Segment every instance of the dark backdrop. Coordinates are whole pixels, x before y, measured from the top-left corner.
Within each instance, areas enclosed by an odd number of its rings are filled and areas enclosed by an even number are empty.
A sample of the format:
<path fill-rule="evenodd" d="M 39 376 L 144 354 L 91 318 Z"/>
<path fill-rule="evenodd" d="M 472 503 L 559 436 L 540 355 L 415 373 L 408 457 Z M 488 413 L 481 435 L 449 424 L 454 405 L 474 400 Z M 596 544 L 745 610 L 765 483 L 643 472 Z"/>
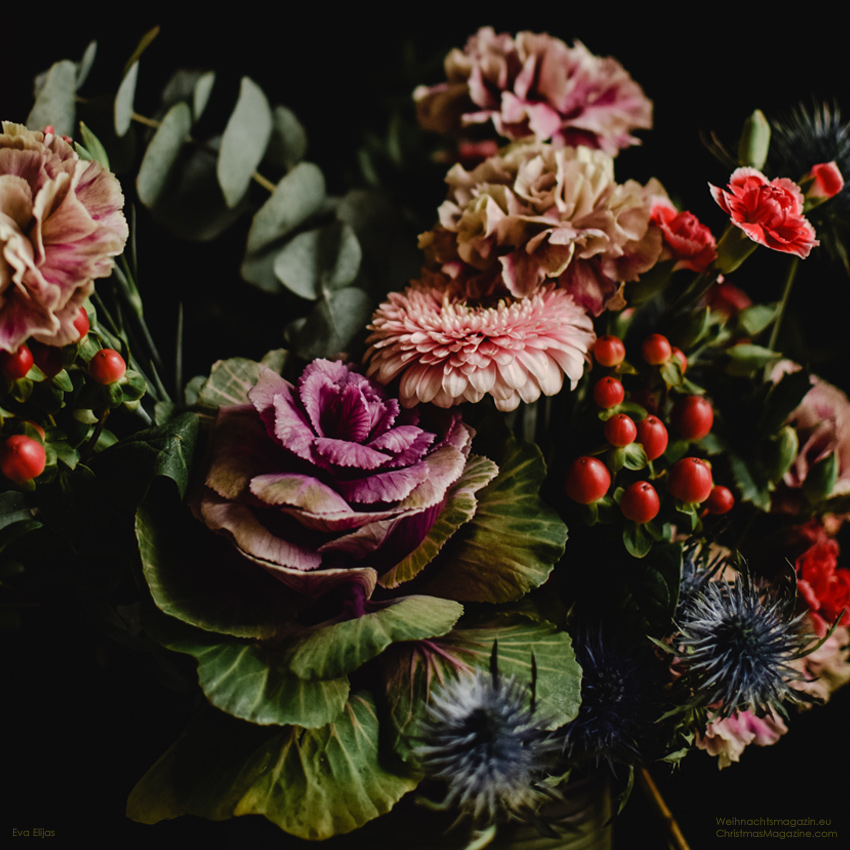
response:
<path fill-rule="evenodd" d="M 732 145 L 743 119 L 757 106 L 774 116 L 796 101 L 848 95 L 844 61 L 827 25 L 817 32 L 794 25 L 736 22 L 733 7 L 706 21 L 680 6 L 674 14 L 641 3 L 641 13 L 615 13 L 612 6 L 577 12 L 573 4 L 549 4 L 550 14 L 485 16 L 422 6 L 400 18 L 363 4 L 343 17 L 327 8 L 276 13 L 273 20 L 243 4 L 228 7 L 228 21 L 175 19 L 120 12 L 121 24 L 77 10 L 56 21 L 38 20 L 15 28 L 10 52 L 7 32 L 0 113 L 4 119 L 23 121 L 29 108 L 31 76 L 61 58 L 78 59 L 92 37 L 100 43 L 94 74 L 109 89 L 141 34 L 158 22 L 163 28 L 140 65 L 138 108 L 145 109 L 176 65 L 212 67 L 234 92 L 242 73 L 254 77 L 274 102 L 286 104 L 302 119 L 310 139 L 309 156 L 326 171 L 332 186 L 340 186 L 355 170 L 354 150 L 365 132 L 385 129 L 387 99 L 405 98 L 414 83 L 440 80 L 440 58 L 482 24 L 491 23 L 499 30 L 542 29 L 565 39 L 580 38 L 593 52 L 617 56 L 655 102 L 655 132 L 643 134 L 644 146 L 621 155 L 618 176 L 644 180 L 654 175 L 708 222 L 720 223 L 705 186 L 729 176 L 704 152 L 698 133 L 714 130 Z M 213 846 L 290 846 L 290 840 L 260 818 L 213 825 L 190 817 L 148 828 L 125 820 L 122 805 L 135 781 L 180 732 L 190 707 L 157 680 L 142 661 L 88 632 L 80 615 L 66 610 L 57 622 L 13 636 L 4 661 L 6 682 L 1 725 L 10 749 L 2 757 L 3 780 L 11 789 L 0 804 L 0 829 L 7 838 L 14 829 L 52 828 L 57 846 L 75 843 L 149 847 L 172 838 L 187 838 Z M 677 774 L 654 773 L 694 849 L 725 846 L 715 835 L 717 817 L 831 818 L 841 838 L 824 846 L 842 846 L 850 834 L 841 769 L 847 760 L 850 693 L 842 692 L 826 707 L 792 719 L 792 732 L 772 748 L 748 750 L 741 764 L 719 773 L 713 760 L 695 751 Z M 173 334 L 177 296 L 185 302 L 190 365 L 205 370 L 214 358 L 236 354 L 258 356 L 256 337 L 277 334 L 284 323 L 238 279 L 238 234 L 201 249 L 171 241 L 141 219 L 142 286 L 155 330 L 168 340 Z M 823 339 L 840 344 L 820 371 L 847 389 L 846 275 L 824 262 L 795 298 L 794 307 Z M 227 296 L 257 304 L 259 335 L 223 337 L 205 306 Z M 638 791 L 620 823 L 620 848 L 667 846 L 656 820 Z M 65 629 L 77 636 L 69 643 L 56 633 Z"/>

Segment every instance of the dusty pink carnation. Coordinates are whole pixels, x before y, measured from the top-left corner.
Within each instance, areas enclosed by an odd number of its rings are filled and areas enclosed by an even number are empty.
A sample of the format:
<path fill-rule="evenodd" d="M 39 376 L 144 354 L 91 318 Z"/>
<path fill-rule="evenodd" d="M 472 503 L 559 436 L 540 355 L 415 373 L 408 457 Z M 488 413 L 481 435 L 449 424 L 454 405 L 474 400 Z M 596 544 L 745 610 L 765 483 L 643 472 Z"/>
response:
<path fill-rule="evenodd" d="M 774 744 L 788 730 L 782 719 L 775 715 L 769 715 L 761 718 L 744 709 L 724 718 L 708 723 L 704 734 L 698 734 L 696 738 L 697 747 L 705 750 L 711 755 L 718 757 L 718 768 L 722 769 L 740 760 L 740 756 L 748 745 L 767 746 Z"/>
<path fill-rule="evenodd" d="M 453 276 L 465 264 L 478 272 L 481 291 L 505 291 L 516 297 L 528 296 L 544 283 L 555 282 L 573 295 L 577 303 L 597 316 L 615 301 L 624 281 L 632 281 L 655 264 L 662 249 L 661 231 L 651 222 L 652 201 L 665 192 L 654 179 L 645 187 L 632 180 L 620 185 L 614 181 L 613 160 L 604 152 L 587 148 L 557 148 L 545 143 L 519 143 L 509 146 L 471 171 L 457 164 L 448 172 L 449 196 L 439 209 L 440 226 L 419 239 L 429 261 Z"/>
<path fill-rule="evenodd" d="M 816 376 L 811 376 L 812 386 L 799 405 L 792 413 L 788 421 L 796 429 L 799 440 L 798 454 L 783 480 L 786 491 L 777 493 L 775 501 L 780 508 L 792 512 L 798 511 L 801 500 L 800 490 L 813 466 L 834 452 L 838 462 L 838 476 L 830 496 L 850 494 L 850 401 L 843 391 Z M 774 369 L 771 376 L 773 381 L 778 381 L 784 373 L 800 370 L 799 366 L 789 361 L 781 361 Z"/>
<path fill-rule="evenodd" d="M 427 129 L 448 133 L 463 126 L 492 123 L 498 135 L 514 140 L 533 135 L 540 140 L 551 140 L 559 145 L 582 145 L 603 150 L 614 156 L 620 149 L 639 143 L 631 131 L 652 127 L 652 103 L 616 59 L 596 57 L 578 40 L 572 48 L 550 35 L 521 32 L 514 38 L 485 26 L 469 39 L 465 48 L 451 51 L 445 61 L 447 82 L 433 87 L 420 86 L 414 93 L 421 123 Z"/>
<path fill-rule="evenodd" d="M 367 372 L 384 385 L 400 377 L 399 396 L 405 407 L 428 401 L 445 408 L 467 401 L 477 402 L 489 393 L 500 410 L 514 410 L 521 401 L 532 402 L 542 395 L 553 395 L 561 390 L 565 374 L 574 388 L 582 373 L 595 337 L 591 318 L 566 291 L 549 286 L 524 299 L 509 298 L 479 305 L 465 297 L 463 290 L 437 275 L 427 275 L 401 293 L 392 293 L 374 314 L 370 329 Z"/>
<path fill-rule="evenodd" d="M 732 223 L 739 228 L 754 242 L 780 252 L 793 254 L 802 258 L 807 258 L 812 248 L 819 244 L 812 226 L 803 214 L 804 198 L 799 186 L 788 178 L 778 178 L 770 181 L 754 167 L 740 167 L 733 172 L 726 190 L 709 184 L 712 195 L 717 203 L 731 219 Z"/>
<path fill-rule="evenodd" d="M 121 254 L 129 231 L 122 211 L 123 197 L 118 180 L 97 162 L 81 160 L 66 141 L 50 133 L 33 132 L 20 125 L 4 122 L 0 143 L 0 348 L 14 353 L 29 337 L 51 345 L 62 345 L 76 341 L 79 335 L 72 324 L 83 301 L 92 291 L 94 279 L 109 276 L 115 255 Z"/>
<path fill-rule="evenodd" d="M 821 646 L 808 655 L 790 664 L 803 674 L 803 679 L 792 681 L 791 686 L 810 695 L 820 702 L 826 702 L 836 690 L 850 682 L 850 629 L 838 625 Z"/>

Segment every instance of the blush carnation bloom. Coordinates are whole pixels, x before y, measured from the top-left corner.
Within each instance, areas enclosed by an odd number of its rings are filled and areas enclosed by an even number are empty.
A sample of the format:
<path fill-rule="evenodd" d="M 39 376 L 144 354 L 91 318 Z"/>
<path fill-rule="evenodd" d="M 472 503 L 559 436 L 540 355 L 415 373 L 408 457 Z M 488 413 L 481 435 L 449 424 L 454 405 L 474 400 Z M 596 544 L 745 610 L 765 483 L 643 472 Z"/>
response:
<path fill-rule="evenodd" d="M 697 272 L 703 272 L 713 261 L 717 255 L 715 239 L 708 227 L 700 222 L 695 215 L 687 211 L 680 212 L 665 198 L 657 201 L 652 208 L 651 219 L 661 230 L 664 242 L 660 260 L 675 260 L 674 270 L 687 269 Z"/>
<path fill-rule="evenodd" d="M 432 431 L 420 426 L 418 411 L 406 411 L 378 385 L 339 361 L 317 360 L 308 365 L 295 386 L 264 366 L 256 384 L 249 392 L 250 403 L 220 408 L 212 436 L 210 469 L 196 511 L 211 529 L 229 536 L 244 555 L 262 565 L 283 582 L 308 595 L 319 596 L 338 584 L 359 584 L 368 598 L 380 575 L 417 547 L 438 517 L 451 486 L 457 482 L 465 468 L 473 432 L 456 415 L 440 414 Z"/>
<path fill-rule="evenodd" d="M 820 163 L 812 167 L 808 175 L 804 178 L 803 183 L 812 182 L 805 195 L 809 199 L 828 199 L 841 192 L 844 186 L 844 179 L 835 161 L 824 163 Z"/>
<path fill-rule="evenodd" d="M 784 734 L 789 730 L 780 717 L 773 713 L 760 718 L 747 709 L 735 712 L 728 717 L 716 719 L 708 723 L 704 734 L 697 734 L 695 743 L 697 747 L 705 750 L 711 755 L 718 757 L 718 768 L 722 769 L 740 760 L 740 756 L 748 745 L 767 746 L 774 744 Z"/>
<path fill-rule="evenodd" d="M 754 242 L 780 252 L 793 254 L 801 258 L 807 258 L 813 247 L 818 245 L 814 229 L 803 214 L 804 198 L 799 186 L 788 178 L 778 178 L 770 181 L 757 169 L 750 167 L 740 167 L 733 172 L 727 190 L 709 184 L 712 195 L 717 203 L 731 219 L 732 223 L 739 228 Z"/>
<path fill-rule="evenodd" d="M 542 141 L 551 140 L 558 145 L 583 146 L 600 149 L 614 156 L 620 149 L 639 143 L 631 131 L 652 127 L 652 103 L 616 59 L 596 57 L 578 40 L 571 47 L 547 34 L 521 32 L 514 38 L 507 34 L 498 34 L 490 27 L 484 27 L 469 39 L 464 50 L 453 49 L 445 60 L 447 82 L 433 87 L 419 86 L 414 93 L 420 121 L 426 129 L 449 132 L 464 126 L 492 123 L 498 134 L 513 141 L 531 135 Z"/>
<path fill-rule="evenodd" d="M 453 276 L 466 266 L 478 271 L 478 287 L 496 293 L 500 288 L 518 298 L 530 295 L 540 286 L 551 281 L 568 290 L 581 306 L 596 315 L 614 305 L 623 281 L 632 281 L 655 264 L 662 249 L 661 231 L 650 222 L 652 201 L 665 192 L 654 179 L 645 188 L 632 179 L 621 185 L 614 181 L 613 160 L 606 153 L 585 148 L 558 148 L 542 143 L 519 143 L 506 148 L 471 171 L 456 164 L 448 174 L 449 196 L 439 209 L 440 226 L 419 239 L 429 261 Z"/>
<path fill-rule="evenodd" d="M 4 122 L 0 142 L 0 343 L 0 350 L 14 352 L 29 338 L 58 347 L 76 341 L 80 335 L 73 324 L 83 302 L 93 289 L 93 279 L 110 275 L 114 257 L 122 252 L 129 230 L 122 211 L 124 197 L 117 179 L 97 162 L 80 160 L 68 143 L 52 133 L 33 132 L 20 125 Z"/>
<path fill-rule="evenodd" d="M 514 410 L 521 401 L 532 402 L 542 395 L 553 395 L 560 391 L 566 374 L 573 389 L 582 374 L 595 338 L 591 319 L 567 292 L 550 286 L 525 299 L 503 299 L 492 305 L 477 305 L 464 297 L 463 290 L 435 274 L 412 284 L 402 293 L 391 293 L 373 316 L 367 354 L 368 373 L 385 385 L 400 376 L 399 395 L 405 407 L 428 401 L 444 409 L 465 401 L 477 402 L 490 393 L 500 411 Z"/>
<path fill-rule="evenodd" d="M 792 512 L 796 510 L 799 494 L 811 468 L 820 461 L 835 453 L 838 467 L 837 479 L 829 496 L 847 495 L 850 491 L 850 401 L 843 391 L 816 376 L 811 376 L 811 388 L 787 421 L 796 429 L 799 440 L 799 448 L 797 456 L 782 481 L 788 491 L 777 494 L 777 504 L 784 505 Z M 773 370 L 771 378 L 776 383 L 784 373 L 799 370 L 799 366 L 789 361 L 781 361 Z"/>
<path fill-rule="evenodd" d="M 794 688 L 809 695 L 821 703 L 825 703 L 837 689 L 850 682 L 850 629 L 838 625 L 818 648 L 794 664 L 804 677 L 792 683 Z"/>

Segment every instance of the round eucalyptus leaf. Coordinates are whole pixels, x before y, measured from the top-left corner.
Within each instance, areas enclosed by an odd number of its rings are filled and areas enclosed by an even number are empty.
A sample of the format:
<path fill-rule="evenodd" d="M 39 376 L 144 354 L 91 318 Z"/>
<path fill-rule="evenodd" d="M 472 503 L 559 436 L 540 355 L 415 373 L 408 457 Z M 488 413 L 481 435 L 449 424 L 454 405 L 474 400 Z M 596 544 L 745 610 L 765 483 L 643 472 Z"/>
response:
<path fill-rule="evenodd" d="M 301 297 L 310 300 L 315 300 L 325 294 L 345 287 L 356 278 L 360 266 L 361 252 L 358 240 L 351 227 L 340 222 L 334 222 L 328 225 L 299 234 L 289 241 L 278 254 L 274 262 L 274 274 L 288 289 Z"/>
<path fill-rule="evenodd" d="M 145 206 L 152 207 L 156 205 L 166 189 L 184 144 L 187 140 L 191 126 L 191 112 L 188 104 L 180 102 L 176 104 L 168 111 L 145 152 L 137 177 L 137 188 L 140 199 Z"/>
<path fill-rule="evenodd" d="M 114 125 L 117 136 L 122 137 L 127 133 L 132 121 L 133 108 L 138 72 L 138 60 L 129 68 L 123 78 L 117 92 L 114 107 Z"/>
<path fill-rule="evenodd" d="M 295 114 L 286 107 L 278 105 L 273 108 L 273 125 L 271 137 L 263 160 L 271 167 L 279 171 L 287 171 L 303 160 L 307 149 L 307 138 L 305 130 Z"/>
<path fill-rule="evenodd" d="M 30 129 L 41 130 L 52 124 L 55 134 L 73 136 L 75 129 L 75 117 L 76 113 L 75 100 L 77 81 L 77 64 L 70 60 L 62 60 L 52 65 L 45 75 L 38 90 L 35 102 L 25 122 Z"/>
<path fill-rule="evenodd" d="M 272 118 L 268 102 L 261 88 L 248 77 L 243 77 L 235 109 L 229 119 L 222 138 L 217 165 L 217 178 L 228 207 L 235 207 L 245 195 L 253 174 L 261 160 L 271 134 Z"/>

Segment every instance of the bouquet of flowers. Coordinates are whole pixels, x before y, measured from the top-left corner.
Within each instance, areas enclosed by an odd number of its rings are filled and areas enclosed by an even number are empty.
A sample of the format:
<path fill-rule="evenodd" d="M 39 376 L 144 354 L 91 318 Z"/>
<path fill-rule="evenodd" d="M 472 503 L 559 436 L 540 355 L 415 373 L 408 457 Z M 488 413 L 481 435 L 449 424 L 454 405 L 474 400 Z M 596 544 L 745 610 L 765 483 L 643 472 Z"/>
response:
<path fill-rule="evenodd" d="M 813 369 L 812 329 L 788 307 L 796 282 L 818 255 L 847 271 L 849 127 L 831 105 L 800 106 L 778 119 L 754 110 L 736 140 L 709 140 L 724 176 L 708 186 L 718 224 L 703 223 L 660 179 L 636 180 L 620 174 L 618 155 L 652 127 L 652 102 L 620 63 L 549 35 L 482 28 L 445 58 L 444 79 L 417 87 L 384 141 L 372 139 L 360 149 L 361 175 L 338 192 L 306 154 L 307 128 L 246 75 L 219 122 L 214 72 L 177 70 L 149 115 L 136 110 L 138 71 L 155 31 L 143 38 L 107 97 L 90 94 L 94 42 L 80 61 L 60 60 L 38 77 L 31 112 L 4 123 L 0 137 L 0 567 L 4 627 L 23 636 L 34 624 L 27 607 L 75 599 L 90 624 L 170 685 L 186 716 L 185 731 L 140 776 L 127 801 L 127 816 L 146 825 L 188 814 L 216 821 L 254 813 L 297 839 L 390 835 L 400 816 L 421 822 L 424 848 L 444 832 L 456 847 L 610 848 L 612 813 L 625 804 L 636 779 L 663 808 L 652 777 L 701 748 L 726 768 L 751 746 L 777 743 L 801 711 L 822 702 L 850 679 L 850 570 L 840 565 L 840 534 L 850 511 L 850 400 Z M 222 240 L 237 253 L 249 316 L 222 299 L 215 321 L 235 329 L 229 345 L 200 367 L 184 356 L 182 308 L 172 357 L 148 320 L 157 278 L 144 264 L 146 240 L 176 240 L 199 252 Z M 391 186 L 417 177 L 423 189 L 400 200 Z M 688 846 L 673 822 L 672 841 Z"/>

